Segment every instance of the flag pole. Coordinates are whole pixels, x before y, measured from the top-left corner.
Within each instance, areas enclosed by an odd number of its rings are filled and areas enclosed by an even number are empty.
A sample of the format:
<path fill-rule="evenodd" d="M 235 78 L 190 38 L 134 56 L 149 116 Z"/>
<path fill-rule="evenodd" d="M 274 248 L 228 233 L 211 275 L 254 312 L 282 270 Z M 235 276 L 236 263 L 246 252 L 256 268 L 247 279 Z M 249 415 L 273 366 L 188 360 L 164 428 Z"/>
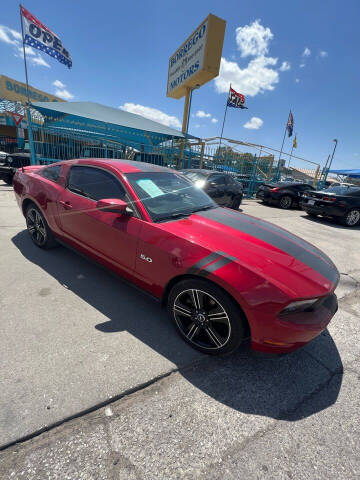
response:
<path fill-rule="evenodd" d="M 22 38 L 23 50 L 24 62 L 25 74 L 26 80 L 27 100 L 28 104 L 30 103 L 29 94 L 28 74 L 27 66 L 26 53 L 25 45 L 24 40 L 24 34 L 23 21 L 21 9 L 21 4 L 19 4 L 19 9 L 21 26 Z"/>
<path fill-rule="evenodd" d="M 294 141 L 293 139 L 292 147 L 288 163 L 288 169 L 290 166 L 290 162 L 292 157 L 294 146 Z M 295 133 L 295 139 L 297 134 L 298 133 Z"/>
<path fill-rule="evenodd" d="M 220 138 L 219 147 L 218 151 L 217 160 L 218 160 L 220 152 L 220 150 L 222 142 L 224 128 L 226 117 L 228 106 L 228 102 L 229 94 L 231 86 L 231 83 L 229 89 L 229 90 L 226 102 L 226 106 L 225 108 L 223 120 L 221 133 Z"/>
<path fill-rule="evenodd" d="M 287 128 L 287 126 L 289 119 L 291 111 L 290 109 L 289 113 L 288 120 L 287 120 L 284 132 L 282 143 L 281 149 L 279 154 L 278 165 L 278 175 L 280 172 L 280 161 L 283 150 L 284 144 Z"/>

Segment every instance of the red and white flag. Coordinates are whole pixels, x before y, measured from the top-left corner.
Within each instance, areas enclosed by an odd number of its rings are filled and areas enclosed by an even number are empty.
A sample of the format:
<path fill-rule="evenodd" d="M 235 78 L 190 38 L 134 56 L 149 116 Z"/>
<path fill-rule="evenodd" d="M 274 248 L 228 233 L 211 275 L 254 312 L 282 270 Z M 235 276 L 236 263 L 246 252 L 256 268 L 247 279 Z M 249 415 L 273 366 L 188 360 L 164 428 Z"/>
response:
<path fill-rule="evenodd" d="M 22 6 L 20 6 L 24 29 L 24 36 L 23 40 L 25 45 L 38 49 L 56 59 L 65 65 L 70 69 L 72 66 L 72 60 L 70 54 L 63 46 L 61 41 L 57 35 L 53 32 L 32 14 Z"/>

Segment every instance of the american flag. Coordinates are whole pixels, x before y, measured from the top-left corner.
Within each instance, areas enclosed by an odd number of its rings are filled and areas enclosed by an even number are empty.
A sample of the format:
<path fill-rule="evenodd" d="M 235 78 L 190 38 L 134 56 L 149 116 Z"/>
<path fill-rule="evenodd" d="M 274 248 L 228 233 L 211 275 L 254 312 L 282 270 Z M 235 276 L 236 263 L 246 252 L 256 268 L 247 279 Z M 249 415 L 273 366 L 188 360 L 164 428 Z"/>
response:
<path fill-rule="evenodd" d="M 24 27 L 24 36 L 23 41 L 25 45 L 38 49 L 56 59 L 65 65 L 70 69 L 72 66 L 72 60 L 70 54 L 63 46 L 61 41 L 58 36 L 27 10 L 22 6 L 20 6 Z"/>
<path fill-rule="evenodd" d="M 294 124 L 294 120 L 292 112 L 290 111 L 287 124 L 288 137 L 291 137 L 293 133 Z"/>
<path fill-rule="evenodd" d="M 248 109 L 245 105 L 245 97 L 244 95 L 237 92 L 233 89 L 232 90 L 231 85 L 229 89 L 229 94 L 227 102 L 227 106 L 235 108 Z"/>

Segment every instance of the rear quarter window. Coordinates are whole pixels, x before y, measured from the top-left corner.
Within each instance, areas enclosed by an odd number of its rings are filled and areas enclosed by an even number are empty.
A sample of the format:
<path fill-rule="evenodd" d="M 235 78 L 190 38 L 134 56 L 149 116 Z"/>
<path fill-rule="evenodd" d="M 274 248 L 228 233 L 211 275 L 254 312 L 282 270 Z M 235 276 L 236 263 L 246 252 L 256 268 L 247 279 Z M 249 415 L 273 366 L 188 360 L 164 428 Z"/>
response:
<path fill-rule="evenodd" d="M 54 182 L 57 182 L 60 175 L 61 169 L 61 165 L 56 165 L 52 166 L 46 167 L 37 173 L 39 175 L 50 180 Z"/>

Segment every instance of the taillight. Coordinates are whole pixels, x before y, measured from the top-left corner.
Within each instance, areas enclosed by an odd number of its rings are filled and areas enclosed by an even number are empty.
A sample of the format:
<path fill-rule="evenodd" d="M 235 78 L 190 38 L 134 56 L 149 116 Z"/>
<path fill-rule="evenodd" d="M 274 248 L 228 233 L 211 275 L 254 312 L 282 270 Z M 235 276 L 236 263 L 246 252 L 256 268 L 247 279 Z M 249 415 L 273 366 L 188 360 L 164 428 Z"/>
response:
<path fill-rule="evenodd" d="M 336 197 L 328 197 L 324 196 L 322 199 L 323 201 L 328 202 L 334 202 L 336 201 Z"/>
<path fill-rule="evenodd" d="M 277 187 L 270 189 L 272 192 L 277 192 L 280 188 L 281 187 Z"/>

